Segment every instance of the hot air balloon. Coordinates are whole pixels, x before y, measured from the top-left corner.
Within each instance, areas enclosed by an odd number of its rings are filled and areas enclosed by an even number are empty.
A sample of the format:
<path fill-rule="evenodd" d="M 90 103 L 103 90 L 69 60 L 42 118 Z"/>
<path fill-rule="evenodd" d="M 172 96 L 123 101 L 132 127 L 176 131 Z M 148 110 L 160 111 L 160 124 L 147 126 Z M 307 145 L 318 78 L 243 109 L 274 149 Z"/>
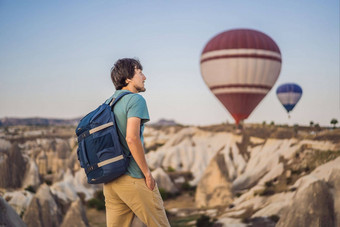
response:
<path fill-rule="evenodd" d="M 282 60 L 280 50 L 276 43 L 267 35 L 259 31 L 248 29 L 233 29 L 221 33 L 212 38 L 206 45 L 202 52 L 200 61 L 201 73 L 206 84 L 212 92 L 220 101 L 230 113 L 238 125 L 241 120 L 247 119 L 253 110 L 266 95 L 274 85 L 280 73 Z"/>
<path fill-rule="evenodd" d="M 293 109 L 300 99 L 302 95 L 302 88 L 298 85 L 294 83 L 286 83 L 279 86 L 276 91 L 277 96 L 279 100 L 286 110 L 288 114 L 288 117 L 290 117 L 289 112 L 293 110 Z"/>

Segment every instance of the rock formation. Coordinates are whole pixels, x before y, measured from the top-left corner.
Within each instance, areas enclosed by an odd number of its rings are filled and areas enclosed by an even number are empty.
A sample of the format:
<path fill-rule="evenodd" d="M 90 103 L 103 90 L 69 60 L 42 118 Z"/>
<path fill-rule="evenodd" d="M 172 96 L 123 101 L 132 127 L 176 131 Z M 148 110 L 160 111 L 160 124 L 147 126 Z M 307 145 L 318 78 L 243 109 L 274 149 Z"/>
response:
<path fill-rule="evenodd" d="M 29 159 L 27 156 L 28 162 L 28 169 L 25 174 L 22 185 L 23 188 L 26 188 L 30 186 L 34 188 L 35 189 L 37 189 L 41 183 L 39 173 L 39 169 L 33 159 Z"/>
<path fill-rule="evenodd" d="M 205 171 L 199 183 L 198 182 L 195 198 L 196 206 L 200 207 L 228 206 L 232 201 L 231 183 L 229 181 L 228 176 L 228 172 L 225 161 L 224 155 L 219 152 L 215 156 L 211 161 Z"/>
<path fill-rule="evenodd" d="M 336 169 L 331 172 L 328 183 L 331 187 L 331 192 L 333 193 L 334 205 L 335 217 L 336 221 L 335 226 L 340 226 L 340 169 Z"/>
<path fill-rule="evenodd" d="M 317 137 L 305 131 L 303 137 L 280 134 L 279 138 L 271 136 L 274 126 L 263 133 L 264 128 L 260 126 L 251 134 L 247 127 L 246 134 L 236 134 L 224 131 L 227 125 L 221 125 L 220 130 L 212 130 L 202 127 L 173 126 L 169 127 L 146 127 L 145 134 L 146 148 L 151 151 L 146 156 L 159 187 L 171 192 L 176 192 L 172 180 L 178 185 L 188 182 L 193 186 L 197 185 L 195 198 L 197 207 L 214 207 L 215 212 L 195 207 L 192 198 L 194 187 L 183 187 L 182 193 L 165 202 L 166 206 L 177 211 L 170 214 L 179 217 L 205 214 L 228 226 L 232 223 L 239 226 L 273 225 L 279 220 L 278 226 L 287 226 L 287 223 L 306 225 L 327 225 L 340 226 L 340 156 L 340 130 L 324 130 L 322 137 Z M 43 131 L 34 127 L 32 132 L 24 128 L 7 128 L 0 142 L 0 191 L 9 205 L 13 206 L 18 214 L 22 215 L 28 226 L 70 226 L 77 216 L 81 225 L 86 226 L 79 198 L 83 201 L 93 198 L 95 192 L 101 189 L 102 185 L 87 185 L 84 169 L 80 169 L 74 144 L 74 132 L 60 136 L 57 128 L 44 128 Z M 46 185 L 42 185 L 35 195 L 21 188 L 31 186 L 38 187 L 40 183 L 37 169 L 39 169 L 41 179 L 52 184 L 50 188 Z M 21 142 L 18 146 L 12 145 L 7 140 Z M 174 171 L 169 177 L 164 170 Z M 310 140 L 304 138 L 314 138 Z"/>
<path fill-rule="evenodd" d="M 23 190 L 21 191 L 6 192 L 3 197 L 8 203 L 16 212 L 18 215 L 22 215 L 27 209 L 33 197 L 33 193 Z"/>
<path fill-rule="evenodd" d="M 335 226 L 335 220 L 333 200 L 332 195 L 328 187 L 324 181 L 316 181 L 303 190 L 298 190 L 291 203 L 289 207 L 286 208 L 286 212 L 281 216 L 279 221 L 276 227 L 305 226 L 313 226 L 317 227 L 328 226 Z"/>
<path fill-rule="evenodd" d="M 20 188 L 22 185 L 23 178 L 26 171 L 26 162 L 17 144 L 13 144 L 9 149 L 4 150 L 0 150 L 0 187 L 5 188 Z"/>
<path fill-rule="evenodd" d="M 71 202 L 75 201 L 78 197 L 79 193 L 80 194 L 84 195 L 84 198 L 86 201 L 94 197 L 95 192 L 103 188 L 101 184 L 95 185 L 90 185 L 87 183 L 87 179 L 83 169 L 79 169 L 75 174 L 73 177 L 73 175 L 69 169 L 67 169 L 63 176 L 62 180 L 58 182 L 55 182 L 50 188 L 52 193 L 60 199 L 65 202 Z"/>
<path fill-rule="evenodd" d="M 2 151 L 9 150 L 11 147 L 11 143 L 9 141 L 2 139 L 0 139 L 0 151 Z"/>
<path fill-rule="evenodd" d="M 85 210 L 80 199 L 78 199 L 72 203 L 65 216 L 61 225 L 61 227 L 69 227 L 73 226 L 78 227 L 88 227 L 89 225 L 86 215 Z"/>
<path fill-rule="evenodd" d="M 171 193 L 175 193 L 179 191 L 178 190 L 171 180 L 170 178 L 165 172 L 162 168 L 157 168 L 156 170 L 152 171 L 152 174 L 157 183 L 157 184 L 159 188 L 163 188 L 166 191 Z"/>
<path fill-rule="evenodd" d="M 69 158 L 69 156 L 71 153 L 71 148 L 68 141 L 66 140 L 60 139 L 56 139 L 56 149 L 55 151 L 57 152 L 59 160 L 60 159 L 65 159 Z"/>
<path fill-rule="evenodd" d="M 10 205 L 8 205 L 6 201 L 1 197 L 0 198 L 0 226 L 13 227 L 26 227 L 26 225 L 19 216 L 13 209 Z"/>
<path fill-rule="evenodd" d="M 24 215 L 23 219 L 25 223 L 26 223 L 28 227 L 56 227 L 61 225 L 62 219 L 62 213 L 55 200 L 49 188 L 46 184 L 41 185 L 36 194 L 33 198 Z"/>
<path fill-rule="evenodd" d="M 233 156 L 235 162 L 231 161 L 232 165 L 226 166 L 232 170 L 228 171 L 236 176 L 245 166 L 245 162 L 240 154 L 236 143 L 241 142 L 242 137 L 228 133 L 215 133 L 203 131 L 193 127 L 189 128 L 185 128 L 181 130 L 168 139 L 166 143 L 154 152 L 149 152 L 147 155 L 148 164 L 153 168 L 162 167 L 166 169 L 170 167 L 175 169 L 178 171 L 190 171 L 193 175 L 194 179 L 189 183 L 196 186 L 202 176 L 205 169 L 211 160 L 218 151 L 224 148 L 226 153 L 232 152 Z"/>

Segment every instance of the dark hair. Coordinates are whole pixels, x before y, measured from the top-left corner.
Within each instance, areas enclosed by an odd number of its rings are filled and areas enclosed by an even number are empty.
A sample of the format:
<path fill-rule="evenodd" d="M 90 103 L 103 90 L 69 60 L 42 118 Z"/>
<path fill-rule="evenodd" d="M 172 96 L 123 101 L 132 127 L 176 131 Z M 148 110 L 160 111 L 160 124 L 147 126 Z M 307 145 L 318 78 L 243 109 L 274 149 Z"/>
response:
<path fill-rule="evenodd" d="M 120 90 L 124 87 L 127 86 L 126 79 L 132 79 L 135 73 L 135 69 L 139 69 L 141 70 L 143 69 L 141 64 L 139 60 L 128 58 L 125 58 L 117 60 L 113 67 L 111 69 L 111 78 L 116 90 Z"/>

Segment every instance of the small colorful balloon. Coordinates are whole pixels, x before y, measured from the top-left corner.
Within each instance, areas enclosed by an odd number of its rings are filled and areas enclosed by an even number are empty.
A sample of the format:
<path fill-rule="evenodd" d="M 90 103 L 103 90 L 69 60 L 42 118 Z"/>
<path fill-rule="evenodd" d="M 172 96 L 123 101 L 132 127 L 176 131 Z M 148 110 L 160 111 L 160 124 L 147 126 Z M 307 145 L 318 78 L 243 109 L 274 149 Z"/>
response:
<path fill-rule="evenodd" d="M 286 83 L 279 86 L 276 91 L 277 96 L 279 100 L 288 113 L 288 117 L 290 118 L 290 116 L 289 112 L 293 110 L 296 105 L 299 101 L 302 95 L 302 89 L 298 84 L 292 83 Z"/>

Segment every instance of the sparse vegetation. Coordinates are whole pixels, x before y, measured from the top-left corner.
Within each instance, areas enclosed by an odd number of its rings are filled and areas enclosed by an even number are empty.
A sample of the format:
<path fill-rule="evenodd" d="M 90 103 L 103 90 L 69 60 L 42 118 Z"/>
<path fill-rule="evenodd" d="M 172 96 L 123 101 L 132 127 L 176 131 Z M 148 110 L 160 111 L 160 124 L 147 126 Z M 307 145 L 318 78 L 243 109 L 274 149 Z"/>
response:
<path fill-rule="evenodd" d="M 320 127 L 319 123 L 317 123 L 315 124 L 315 128 L 317 131 L 321 131 L 321 127 Z"/>
<path fill-rule="evenodd" d="M 293 129 L 294 129 L 294 133 L 297 135 L 298 134 L 299 126 L 298 124 L 294 124 Z"/>
<path fill-rule="evenodd" d="M 160 147 L 164 145 L 164 143 L 154 143 L 156 144 L 151 145 L 153 146 L 147 147 L 147 153 L 151 151 L 155 151 Z"/>
<path fill-rule="evenodd" d="M 276 223 L 279 221 L 280 217 L 276 215 L 272 215 L 268 217 L 269 219 Z"/>
<path fill-rule="evenodd" d="M 159 187 L 159 191 L 161 196 L 163 200 L 166 200 L 170 198 L 171 196 L 172 195 L 163 188 Z"/>
<path fill-rule="evenodd" d="M 216 222 L 216 220 L 212 220 L 209 216 L 205 215 L 201 215 L 197 220 L 196 222 L 196 226 L 199 227 L 211 227 L 215 224 L 213 223 Z"/>
<path fill-rule="evenodd" d="M 340 150 L 336 151 L 333 151 L 329 150 L 327 151 L 315 151 L 313 156 L 312 157 L 309 161 L 307 167 L 308 165 L 309 170 L 313 170 L 318 166 L 328 162 L 335 159 L 336 158 L 340 156 Z"/>
<path fill-rule="evenodd" d="M 272 195 L 276 193 L 274 189 L 272 188 L 266 188 L 261 192 L 258 194 L 261 196 L 268 196 Z"/>
<path fill-rule="evenodd" d="M 175 169 L 173 167 L 169 166 L 168 165 L 167 171 L 170 172 L 175 172 Z"/>
<path fill-rule="evenodd" d="M 333 125 L 333 129 L 337 128 L 336 127 L 337 122 L 338 124 L 338 120 L 334 118 L 329 122 Z"/>
<path fill-rule="evenodd" d="M 25 188 L 25 190 L 33 193 L 36 193 L 36 191 L 33 186 L 29 185 L 29 186 Z"/>
<path fill-rule="evenodd" d="M 173 193 L 169 192 L 163 188 L 161 187 L 158 188 L 161 196 L 164 201 L 170 199 L 174 198 L 180 194 L 179 192 L 177 193 Z"/>
<path fill-rule="evenodd" d="M 181 185 L 182 190 L 187 191 L 195 191 L 196 190 L 196 186 L 191 186 L 187 181 L 185 182 Z"/>
<path fill-rule="evenodd" d="M 286 180 L 286 184 L 289 185 L 292 183 L 292 177 L 287 177 Z"/>
<path fill-rule="evenodd" d="M 237 192 L 235 195 L 237 197 L 239 197 L 243 194 L 241 192 Z"/>
<path fill-rule="evenodd" d="M 267 181 L 266 183 L 265 181 L 265 186 L 268 187 L 272 187 L 273 186 L 273 182 L 271 181 Z"/>
<path fill-rule="evenodd" d="M 170 225 L 173 227 L 191 226 L 196 226 L 195 223 L 193 223 L 191 222 L 193 222 L 199 218 L 201 216 L 195 215 L 191 215 L 193 216 L 181 217 L 174 217 L 169 219 Z"/>
<path fill-rule="evenodd" d="M 95 193 L 94 198 L 90 199 L 87 203 L 87 206 L 91 208 L 96 208 L 98 210 L 105 210 L 105 198 L 103 194 L 103 191 L 99 191 Z"/>

